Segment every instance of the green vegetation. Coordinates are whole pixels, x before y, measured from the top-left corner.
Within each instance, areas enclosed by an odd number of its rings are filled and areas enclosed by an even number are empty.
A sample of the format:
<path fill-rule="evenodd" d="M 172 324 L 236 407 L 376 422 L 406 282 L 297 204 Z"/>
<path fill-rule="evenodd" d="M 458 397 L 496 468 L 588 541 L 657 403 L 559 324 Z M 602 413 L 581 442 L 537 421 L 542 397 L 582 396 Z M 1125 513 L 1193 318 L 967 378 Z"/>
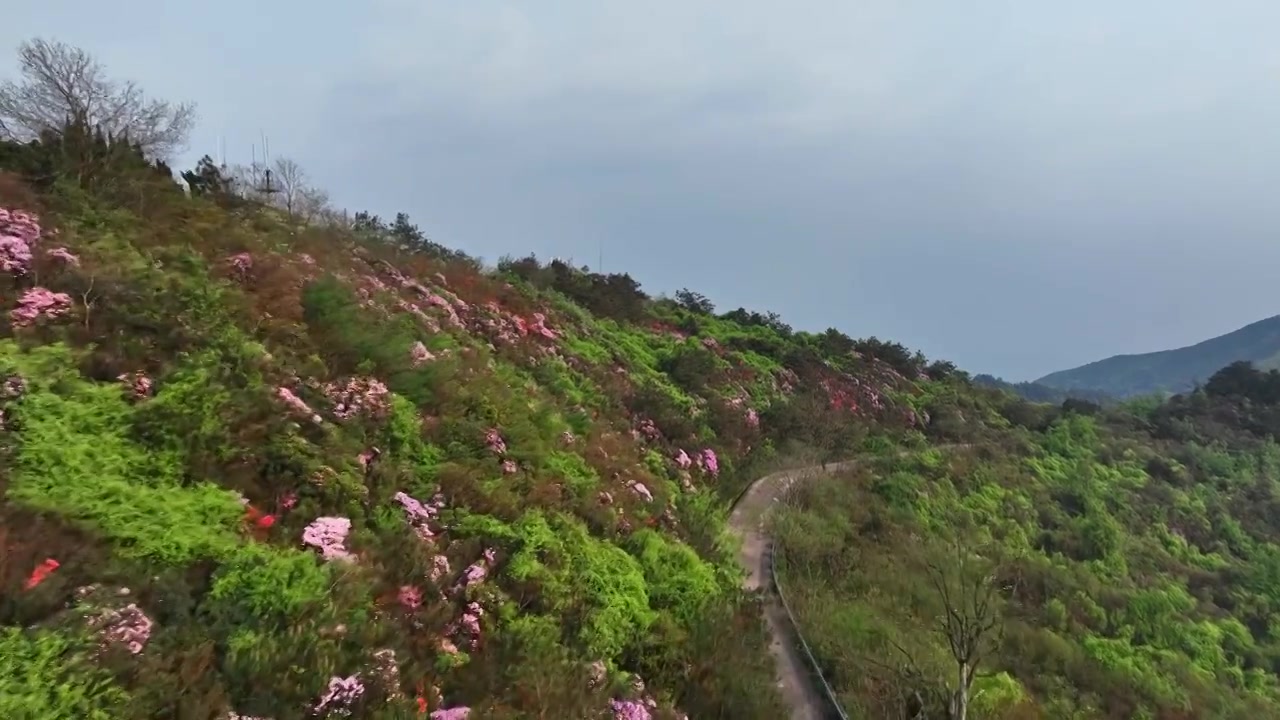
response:
<path fill-rule="evenodd" d="M 972 668 L 981 672 L 968 690 L 970 718 L 1248 718 L 1280 715 L 1280 586 L 1275 583 L 1280 536 L 1276 512 L 1280 486 L 1280 373 L 1259 371 L 1242 362 L 1220 371 L 1201 391 L 1156 405 L 1128 406 L 1087 414 L 1028 404 L 1003 393 L 957 384 L 951 393 L 931 393 L 924 409 L 940 413 L 959 408 L 972 420 L 963 435 L 946 439 L 970 444 L 941 451 L 906 445 L 884 449 L 847 476 L 812 483 L 798 490 L 777 522 L 781 576 L 807 638 L 853 717 L 951 717 L 958 675 L 956 631 L 985 627 Z"/>
<path fill-rule="evenodd" d="M 408 219 L 334 213 L 314 187 L 262 194 L 263 167 L 219 168 L 208 157 L 180 177 L 146 153 L 181 140 L 167 129 L 191 120 L 183 107 L 125 116 L 174 120 L 163 127 L 118 127 L 62 95 L 42 95 L 61 105 L 25 115 L 26 142 L 0 142 L 0 602 L 0 716 L 19 718 L 450 718 L 724 718 L 762 720 L 785 717 L 756 594 L 746 593 L 725 524 L 729 501 L 767 471 L 864 456 L 856 473 L 799 486 L 777 522 L 779 572 L 823 667 L 849 711 L 866 718 L 1254 718 L 1280 715 L 1280 485 L 1280 375 L 1231 364 L 1195 393 L 1104 408 L 1076 398 L 1056 407 L 1027 403 L 890 341 L 796 331 L 771 312 L 721 311 L 694 290 L 652 298 L 627 274 L 598 275 L 555 261 L 504 258 L 494 267 L 431 241 Z M 68 52 L 45 43 L 22 52 Z"/>
<path fill-rule="evenodd" d="M 1151 394 L 1188 392 L 1222 368 L 1234 362 L 1245 361 L 1264 369 L 1280 367 L 1280 316 L 1275 316 L 1245 326 L 1232 332 L 1186 347 L 1157 352 L 1116 356 L 1071 369 L 1055 372 L 1036 380 L 1034 384 L 1072 392 L 1098 392 L 1122 399 Z"/>
<path fill-rule="evenodd" d="M 973 383 L 1012 392 L 1029 401 L 1059 405 L 1069 400 L 1088 402 L 1100 405 L 1110 405 L 1116 402 L 1113 397 L 1102 391 L 1078 388 L 1063 390 L 1036 382 L 1027 382 L 1011 383 L 987 374 L 973 375 Z"/>
<path fill-rule="evenodd" d="M 642 711 L 653 717 L 782 717 L 757 599 L 746 592 L 724 525 L 728 503 L 752 478 L 779 467 L 841 457 L 865 438 L 899 435 L 920 423 L 913 404 L 928 379 L 923 358 L 893 343 L 794 331 L 775 317 L 741 309 L 721 314 L 696 292 L 652 299 L 627 275 L 602 276 L 532 258 L 504 260 L 495 268 L 431 242 L 402 214 L 391 223 L 361 212 L 352 223 L 331 212 L 300 213 L 206 160 L 176 184 L 170 169 L 72 113 L 66 125 L 45 128 L 29 143 L 0 143 L 0 299 L 0 620 L 5 654 L 4 717 L 304 717 L 349 712 L 354 717 L 391 718 L 466 706 L 475 718 L 586 717 Z"/>

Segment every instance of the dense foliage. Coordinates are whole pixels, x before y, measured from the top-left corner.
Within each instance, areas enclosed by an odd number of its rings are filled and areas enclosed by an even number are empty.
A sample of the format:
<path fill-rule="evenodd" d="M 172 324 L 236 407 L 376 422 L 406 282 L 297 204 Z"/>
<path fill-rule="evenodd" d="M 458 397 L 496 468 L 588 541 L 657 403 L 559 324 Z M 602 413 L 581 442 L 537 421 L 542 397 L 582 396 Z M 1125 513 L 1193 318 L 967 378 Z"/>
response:
<path fill-rule="evenodd" d="M 931 430 L 875 452 L 853 473 L 798 489 L 778 523 L 781 572 L 805 635 L 813 640 L 821 663 L 854 718 L 948 717 L 959 675 L 946 619 L 979 617 L 959 593 L 964 586 L 990 593 L 991 628 L 970 691 L 970 716 L 985 718 L 1252 718 L 1280 716 L 1280 406 L 1280 374 L 1239 363 L 1219 371 L 1201 390 L 1161 403 L 1150 401 L 1114 408 L 1055 409 L 961 383 L 933 383 L 917 402 L 936 417 L 959 412 L 967 419 L 962 431 L 942 438 Z"/>
<path fill-rule="evenodd" d="M 528 257 L 493 268 L 430 241 L 402 214 L 391 224 L 365 213 L 308 222 L 247 197 L 207 159 L 178 186 L 167 167 L 146 161 L 137 148 L 74 123 L 31 144 L 0 144 L 0 438 L 0 713 L 7 717 L 229 718 L 317 716 L 471 718 L 781 718 L 756 598 L 745 593 L 723 525 L 728 502 L 752 477 L 783 464 L 844 456 L 868 434 L 892 436 L 926 420 L 915 412 L 914 394 L 950 371 L 892 343 L 794 331 L 774 317 L 740 309 L 720 315 L 696 292 L 652 299 L 625 275 L 602 276 Z"/>

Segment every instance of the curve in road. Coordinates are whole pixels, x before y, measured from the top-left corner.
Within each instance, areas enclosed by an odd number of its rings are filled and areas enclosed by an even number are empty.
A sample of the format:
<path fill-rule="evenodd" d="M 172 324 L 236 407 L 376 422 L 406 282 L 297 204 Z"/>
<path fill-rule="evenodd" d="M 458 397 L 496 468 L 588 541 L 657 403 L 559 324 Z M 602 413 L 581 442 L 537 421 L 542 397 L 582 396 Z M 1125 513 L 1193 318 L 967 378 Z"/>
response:
<path fill-rule="evenodd" d="M 857 464 L 857 459 L 842 462 L 783 471 L 764 476 L 753 482 L 733 507 L 728 523 L 729 529 L 741 539 L 740 562 L 747 571 L 744 588 L 751 590 L 770 587 L 769 562 L 772 542 L 766 527 L 768 512 L 795 482 L 850 468 Z M 793 636 L 797 631 L 791 624 L 776 593 L 766 591 L 764 601 L 764 615 L 770 639 L 770 650 L 775 659 L 780 690 L 791 712 L 791 720 L 824 720 L 826 704 L 818 690 L 810 680 L 799 647 Z"/>
<path fill-rule="evenodd" d="M 777 472 L 756 479 L 733 505 L 728 523 L 729 530 L 741 539 L 739 562 L 749 572 L 743 587 L 749 590 L 772 588 L 769 565 L 773 541 L 768 535 L 766 523 L 769 510 L 784 497 L 788 489 L 796 482 L 853 468 L 859 464 L 865 455 L 849 460 Z M 825 720 L 827 704 L 808 673 L 797 641 L 798 629 L 793 626 L 776 592 L 765 592 L 764 615 L 770 639 L 770 649 L 776 662 L 779 687 L 786 703 L 791 709 L 791 720 Z M 972 443 L 948 443 L 932 447 L 946 451 L 973 447 Z"/>

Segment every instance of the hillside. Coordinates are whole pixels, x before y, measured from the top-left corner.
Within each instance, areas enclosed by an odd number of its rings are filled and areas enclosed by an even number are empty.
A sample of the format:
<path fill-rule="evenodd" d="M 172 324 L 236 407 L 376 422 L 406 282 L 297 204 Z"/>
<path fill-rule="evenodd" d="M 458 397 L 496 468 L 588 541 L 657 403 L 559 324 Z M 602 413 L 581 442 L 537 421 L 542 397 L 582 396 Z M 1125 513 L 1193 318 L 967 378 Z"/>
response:
<path fill-rule="evenodd" d="M 0 141 L 0 719 L 275 720 L 318 718 L 469 720 L 776 720 L 832 701 L 859 720 L 1246 719 L 1280 717 L 1280 374 L 1228 359 L 1194 393 L 1103 405 L 1095 391 L 1004 384 L 878 339 L 795 331 L 773 312 L 723 311 L 692 289 L 655 298 L 626 273 L 604 275 L 531 256 L 488 263 L 430 240 L 403 212 L 392 220 L 334 209 L 295 164 L 222 168 L 207 157 L 179 174 L 152 156 L 180 141 L 188 113 L 162 104 L 91 125 L 86 113 L 40 108 L 25 117 L 57 119 L 20 141 Z M 834 699 L 803 668 L 793 629 L 808 643 Z M 83 60 L 68 49 L 36 43 L 22 51 Z M 85 78 L 82 62 L 46 64 Z M 90 78 L 93 98 L 120 87 Z"/>
<path fill-rule="evenodd" d="M 750 479 L 782 466 L 846 456 L 866 436 L 892 436 L 929 420 L 913 411 L 912 396 L 931 381 L 919 357 L 892 343 L 793 331 L 775 316 L 741 310 L 720 314 L 696 292 L 651 299 L 628 275 L 595 275 L 557 263 L 507 259 L 494 268 L 429 241 L 402 215 L 391 225 L 362 212 L 349 222 L 335 212 L 307 221 L 240 190 L 208 162 L 184 174 L 190 193 L 136 148 L 73 124 L 30 144 L 0 143 L 0 226 L 5 312 L 0 322 L 0 492 L 0 716 L 19 718 L 295 718 L 324 716 L 461 718 L 776 718 L 782 716 L 755 597 L 739 589 L 742 575 L 723 530 L 728 503 Z"/>
<path fill-rule="evenodd" d="M 959 382 L 933 383 L 915 402 L 936 420 L 920 437 L 872 448 L 854 470 L 798 487 L 777 522 L 779 574 L 800 623 L 841 703 L 853 718 L 955 717 L 957 677 L 966 677 L 968 718 L 1148 718 L 1152 720 L 1280 717 L 1280 564 L 1280 375 L 1238 363 L 1213 376 L 1202 391 L 1168 401 L 1082 414 L 1034 404 Z M 958 414 L 967 422 L 942 433 L 938 421 Z"/>
<path fill-rule="evenodd" d="M 1035 383 L 1068 391 L 1085 390 L 1099 391 L 1121 398 L 1156 393 L 1179 393 L 1192 389 L 1197 382 L 1203 382 L 1220 369 L 1236 361 L 1250 361 L 1264 368 L 1280 367 L 1280 315 L 1247 325 L 1235 331 L 1187 347 L 1150 353 L 1116 356 L 1071 369 L 1055 372 L 1038 379 Z"/>
<path fill-rule="evenodd" d="M 1085 389 L 1064 390 L 1035 382 L 1026 382 L 1012 383 L 988 374 L 979 374 L 972 377 L 975 384 L 1007 391 L 1033 402 L 1039 402 L 1059 405 L 1070 399 L 1080 400 L 1104 405 L 1115 402 L 1115 398 L 1101 391 Z"/>

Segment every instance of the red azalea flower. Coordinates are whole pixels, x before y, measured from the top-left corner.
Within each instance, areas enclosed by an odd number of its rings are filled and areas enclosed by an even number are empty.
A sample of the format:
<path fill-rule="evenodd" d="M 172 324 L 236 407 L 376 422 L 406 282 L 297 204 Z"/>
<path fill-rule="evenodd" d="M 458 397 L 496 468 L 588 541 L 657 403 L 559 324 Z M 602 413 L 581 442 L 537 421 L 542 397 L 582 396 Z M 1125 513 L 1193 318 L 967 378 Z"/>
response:
<path fill-rule="evenodd" d="M 25 589 L 29 589 L 33 588 L 45 580 L 47 576 L 60 566 L 59 562 L 51 558 L 47 558 L 44 562 L 35 568 L 25 583 Z"/>
<path fill-rule="evenodd" d="M 265 529 L 273 526 L 276 519 L 274 515 L 266 515 L 259 518 L 256 522 L 257 527 Z"/>

